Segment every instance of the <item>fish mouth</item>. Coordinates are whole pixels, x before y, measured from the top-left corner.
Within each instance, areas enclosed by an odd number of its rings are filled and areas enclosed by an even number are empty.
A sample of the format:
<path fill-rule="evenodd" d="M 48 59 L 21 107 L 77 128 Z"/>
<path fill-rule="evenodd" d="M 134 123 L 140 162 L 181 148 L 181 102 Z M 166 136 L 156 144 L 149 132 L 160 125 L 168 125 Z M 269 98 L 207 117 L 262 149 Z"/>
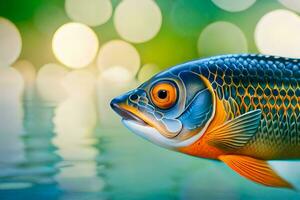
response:
<path fill-rule="evenodd" d="M 140 125 L 145 126 L 149 126 L 149 124 L 140 118 L 137 114 L 130 111 L 125 108 L 124 107 L 121 103 L 121 105 L 116 103 L 111 103 L 111 106 L 114 111 L 123 118 L 121 119 L 124 120 L 132 121 Z"/>
<path fill-rule="evenodd" d="M 131 106 L 124 102 L 124 100 L 119 98 L 116 98 L 111 101 L 110 105 L 113 110 L 119 115 L 122 117 L 122 122 L 133 122 L 129 124 L 135 124 L 141 126 L 139 127 L 149 128 L 149 127 L 153 128 L 159 132 L 161 134 L 168 138 L 172 138 L 176 137 L 179 133 L 179 131 L 176 135 L 174 134 L 170 134 L 168 130 L 166 130 L 166 128 L 161 122 L 157 122 L 142 112 L 141 112 L 135 107 Z"/>

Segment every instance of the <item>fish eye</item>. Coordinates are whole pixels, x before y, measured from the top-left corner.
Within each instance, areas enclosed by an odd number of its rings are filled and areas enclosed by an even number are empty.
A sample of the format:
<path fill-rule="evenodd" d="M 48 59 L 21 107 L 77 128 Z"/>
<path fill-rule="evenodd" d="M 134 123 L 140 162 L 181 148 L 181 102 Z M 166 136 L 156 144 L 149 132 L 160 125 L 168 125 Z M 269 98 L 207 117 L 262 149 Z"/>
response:
<path fill-rule="evenodd" d="M 151 92 L 151 96 L 150 94 L 153 103 L 159 108 L 162 109 L 167 109 L 174 105 L 177 99 L 177 91 L 175 86 L 174 85 L 174 84 L 167 82 L 160 82 L 153 86 Z"/>

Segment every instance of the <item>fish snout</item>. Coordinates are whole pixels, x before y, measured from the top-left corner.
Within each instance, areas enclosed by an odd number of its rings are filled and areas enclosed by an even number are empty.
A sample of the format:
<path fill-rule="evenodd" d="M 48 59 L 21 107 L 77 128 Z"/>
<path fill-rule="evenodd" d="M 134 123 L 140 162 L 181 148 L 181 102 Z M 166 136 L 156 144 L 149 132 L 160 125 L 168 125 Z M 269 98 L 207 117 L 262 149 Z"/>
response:
<path fill-rule="evenodd" d="M 123 120 L 130 120 L 140 124 L 141 125 L 145 125 L 145 122 L 141 119 L 140 119 L 138 110 L 134 104 L 136 104 L 140 97 L 140 94 L 143 94 L 138 91 L 138 90 L 134 90 L 122 95 L 117 97 L 113 99 L 110 103 L 111 108 L 120 116 L 121 116 Z"/>
<path fill-rule="evenodd" d="M 141 90 L 137 89 L 130 91 L 111 100 L 110 105 L 113 110 L 118 114 L 121 115 L 120 110 L 122 110 L 122 106 L 126 105 L 130 105 L 129 106 L 133 103 L 133 104 L 138 102 L 141 97 L 143 97 L 145 92 Z"/>
<path fill-rule="evenodd" d="M 126 103 L 127 100 L 124 96 L 124 95 L 120 96 L 119 96 L 111 100 L 110 105 L 113 110 L 118 114 L 120 114 L 121 107 L 119 106 L 122 104 Z"/>

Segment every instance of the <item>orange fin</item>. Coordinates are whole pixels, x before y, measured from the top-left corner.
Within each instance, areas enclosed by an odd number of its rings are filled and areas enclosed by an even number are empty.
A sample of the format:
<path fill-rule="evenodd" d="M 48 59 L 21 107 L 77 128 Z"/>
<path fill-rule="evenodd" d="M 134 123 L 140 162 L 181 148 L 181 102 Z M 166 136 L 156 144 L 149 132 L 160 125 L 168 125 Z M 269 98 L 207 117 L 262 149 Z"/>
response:
<path fill-rule="evenodd" d="M 250 111 L 245 113 L 214 128 L 208 134 L 207 142 L 210 144 L 226 151 L 236 150 L 244 146 L 253 136 L 256 132 L 258 128 L 260 122 L 261 114 L 261 109 Z"/>
<path fill-rule="evenodd" d="M 235 155 L 224 155 L 219 157 L 219 159 L 228 165 L 229 167 L 242 176 L 255 182 L 264 185 L 272 187 L 283 187 L 293 189 L 294 187 L 288 182 L 278 175 L 269 165 L 266 161 L 260 160 L 245 156 Z"/>

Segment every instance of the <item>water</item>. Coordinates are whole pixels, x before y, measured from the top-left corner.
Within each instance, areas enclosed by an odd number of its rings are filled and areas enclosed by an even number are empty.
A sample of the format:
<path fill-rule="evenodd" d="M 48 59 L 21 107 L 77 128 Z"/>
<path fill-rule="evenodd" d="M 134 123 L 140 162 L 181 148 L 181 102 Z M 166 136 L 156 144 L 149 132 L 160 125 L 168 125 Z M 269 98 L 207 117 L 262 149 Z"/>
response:
<path fill-rule="evenodd" d="M 283 189 L 274 189 L 258 185 L 240 177 L 220 162 L 206 160 L 192 157 L 160 148 L 134 135 L 124 128 L 119 121 L 113 120 L 114 126 L 103 126 L 98 119 L 97 113 L 92 112 L 99 107 L 91 101 L 67 101 L 58 105 L 54 105 L 39 99 L 32 99 L 21 102 L 20 110 L 16 109 L 8 111 L 9 106 L 2 103 L 0 107 L 1 112 L 0 153 L 0 199 L 53 199 L 66 200 L 87 199 L 91 200 L 96 199 L 148 200 L 157 199 L 171 200 L 182 199 L 190 200 L 203 199 L 300 199 L 300 194 L 294 191 Z M 10 107 L 19 107 L 14 104 Z"/>

